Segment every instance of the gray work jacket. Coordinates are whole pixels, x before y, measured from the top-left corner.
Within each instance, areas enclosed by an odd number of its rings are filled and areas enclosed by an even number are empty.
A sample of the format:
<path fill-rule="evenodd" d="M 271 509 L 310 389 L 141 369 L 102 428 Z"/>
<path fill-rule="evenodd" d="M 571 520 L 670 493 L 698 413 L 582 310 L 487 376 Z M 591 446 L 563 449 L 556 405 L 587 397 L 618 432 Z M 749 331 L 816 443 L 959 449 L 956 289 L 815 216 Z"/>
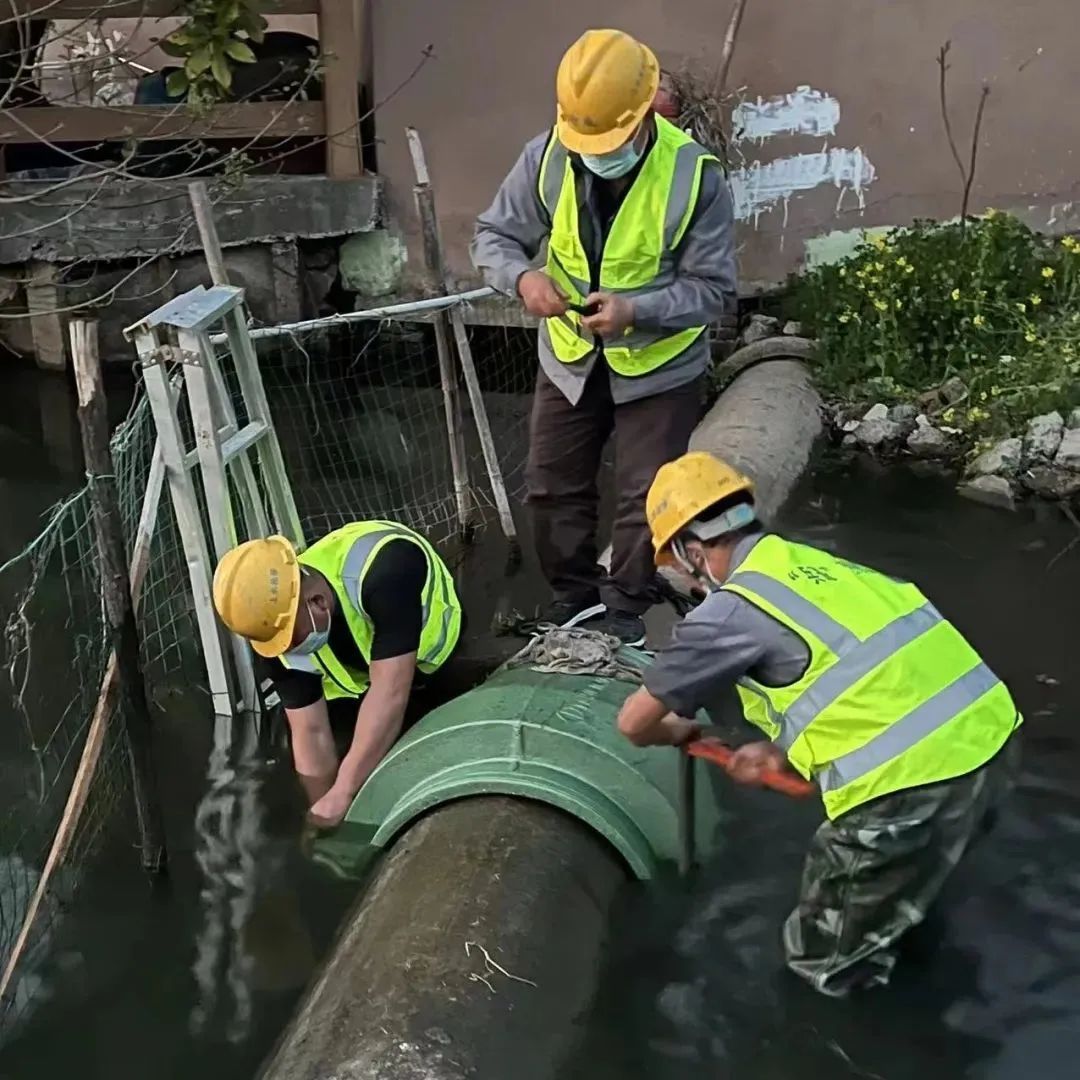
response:
<path fill-rule="evenodd" d="M 710 323 L 734 309 L 736 296 L 733 207 L 728 185 L 719 167 L 706 164 L 695 210 L 677 251 L 676 281 L 634 300 L 636 329 L 674 332 Z M 472 260 L 489 285 L 508 296 L 517 296 L 517 283 L 522 273 L 535 267 L 551 228 L 551 220 L 538 194 L 540 168 L 550 131 L 529 141 L 489 207 L 478 219 L 472 246 Z M 637 377 L 624 377 L 608 369 L 612 396 L 616 404 L 633 401 L 687 384 L 707 370 L 710 358 L 708 336 L 703 334 L 682 353 L 653 372 Z M 599 190 L 605 183 L 587 170 L 576 155 L 571 155 L 576 175 L 583 242 L 594 270 L 599 266 L 611 217 L 602 213 L 601 205 L 607 192 Z M 556 358 L 544 324 L 539 331 L 539 361 L 544 372 L 573 405 L 577 403 L 602 350 L 594 349 L 578 362 L 567 365 Z"/>

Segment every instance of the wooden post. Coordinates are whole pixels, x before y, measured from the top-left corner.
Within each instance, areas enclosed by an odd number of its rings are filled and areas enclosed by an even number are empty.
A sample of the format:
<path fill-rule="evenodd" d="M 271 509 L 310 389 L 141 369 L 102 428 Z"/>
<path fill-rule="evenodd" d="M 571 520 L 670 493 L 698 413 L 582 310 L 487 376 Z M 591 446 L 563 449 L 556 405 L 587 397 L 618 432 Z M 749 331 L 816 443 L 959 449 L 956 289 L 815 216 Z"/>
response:
<path fill-rule="evenodd" d="M 188 190 L 205 256 L 214 285 L 230 285 L 226 269 L 223 251 L 213 219 L 207 184 L 203 181 L 195 181 L 189 184 Z"/>
<path fill-rule="evenodd" d="M 347 0 L 319 0 L 319 31 L 324 70 L 323 89 L 326 135 L 326 174 L 331 179 L 355 178 L 363 175 L 359 127 L 359 88 L 360 44 L 359 31 L 355 21 L 355 7 Z"/>
<path fill-rule="evenodd" d="M 66 354 L 64 338 L 64 321 L 59 312 L 61 307 L 58 284 L 58 271 L 56 265 L 45 262 L 36 261 L 29 264 L 25 292 L 37 367 L 45 370 L 62 371 L 66 370 Z"/>
<path fill-rule="evenodd" d="M 448 315 L 444 310 L 433 317 L 439 365 L 460 535 L 467 536 L 471 528 L 471 511 L 472 499 L 465 448 L 459 388 L 450 344 Z M 414 188 L 414 199 L 420 223 L 428 287 L 432 295 L 445 295 L 445 278 L 432 188 L 421 149 L 413 155 L 417 182 Z M 407 128 L 407 136 L 412 149 L 414 130 Z"/>
<path fill-rule="evenodd" d="M 101 585 L 115 658 L 122 706 L 143 868 L 156 873 L 164 868 L 166 857 L 163 827 L 151 751 L 149 709 L 141 665 L 138 636 L 131 596 L 121 517 L 109 441 L 107 410 L 98 351 L 97 322 L 73 319 L 70 330 L 78 400 L 78 415 L 83 443 L 86 468 L 91 481 L 90 494 L 97 540 Z"/>
<path fill-rule="evenodd" d="M 119 684 L 117 656 L 114 650 L 110 655 L 81 755 L 58 828 L 0 980 L 0 1000 L 4 999 L 30 938 L 34 923 L 54 874 L 66 858 L 83 812 L 104 744 L 108 723 L 116 707 Z M 138 611 L 144 582 L 149 566 L 150 550 L 163 488 L 164 463 L 159 442 L 154 450 L 131 560 L 130 590 L 133 608 Z"/>
<path fill-rule="evenodd" d="M 511 556 L 519 555 L 516 527 L 512 515 L 476 370 L 466 327 L 459 308 L 450 309 L 449 317 L 481 447 L 496 507 L 504 533 L 512 546 Z M 435 210 L 434 195 L 419 134 L 414 128 L 406 128 L 406 136 L 412 158 L 418 187 L 427 187 L 431 202 L 432 231 L 438 244 L 437 216 Z M 444 266 L 439 255 L 437 263 L 437 272 L 441 277 L 441 293 L 446 296 L 449 292 Z"/>

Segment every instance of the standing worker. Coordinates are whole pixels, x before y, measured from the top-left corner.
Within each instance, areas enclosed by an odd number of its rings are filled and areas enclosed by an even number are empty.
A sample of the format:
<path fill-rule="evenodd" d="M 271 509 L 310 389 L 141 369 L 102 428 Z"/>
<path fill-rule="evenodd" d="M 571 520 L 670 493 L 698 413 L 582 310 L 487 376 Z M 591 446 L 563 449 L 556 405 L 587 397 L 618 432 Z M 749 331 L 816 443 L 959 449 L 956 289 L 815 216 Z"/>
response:
<path fill-rule="evenodd" d="M 957 863 L 988 822 L 1011 782 L 1019 747 L 1012 735 L 1022 721 L 1007 688 L 915 586 L 764 531 L 755 520 L 750 480 L 707 453 L 690 453 L 660 469 L 648 495 L 648 517 L 657 563 L 677 566 L 710 595 L 675 629 L 674 637 L 619 713 L 619 730 L 637 745 L 680 745 L 698 736 L 698 726 L 684 718 L 714 707 L 734 685 L 746 718 L 770 739 L 737 750 L 727 770 L 740 783 L 759 784 L 765 771 L 790 767 L 819 786 L 827 818 L 815 835 L 805 862 L 799 902 L 782 934 L 789 967 L 821 992 L 835 996 L 889 981 L 897 940 L 923 918 Z"/>
<path fill-rule="evenodd" d="M 414 682 L 436 672 L 453 653 L 461 631 L 462 611 L 449 570 L 431 545 L 417 533 L 388 521 L 361 521 L 331 532 L 298 555 L 289 541 L 280 535 L 243 543 L 225 555 L 214 574 L 214 604 L 225 626 L 248 640 L 256 653 L 268 662 L 269 675 L 285 709 L 291 736 L 294 766 L 311 799 L 310 819 L 322 828 L 340 824 L 359 789 L 399 736 Z M 351 747 L 339 764 L 326 702 L 341 698 L 361 698 Z"/>
<path fill-rule="evenodd" d="M 654 601 L 653 568 L 644 511 L 645 495 L 658 467 L 684 452 L 701 410 L 703 375 L 710 362 L 707 326 L 733 307 L 736 296 L 732 202 L 724 174 L 716 158 L 651 108 L 661 75 L 655 55 L 643 44 L 616 29 L 586 32 L 566 53 L 557 72 L 557 125 L 528 143 L 488 210 L 479 217 L 472 249 L 474 262 L 495 289 L 520 298 L 527 312 L 540 318 L 538 374 L 531 419 L 527 484 L 538 556 L 555 601 L 540 619 L 565 627 L 606 615 L 602 628 L 631 644 L 644 642 L 643 614 Z M 614 432 L 616 505 L 609 576 L 598 566 L 598 474 L 603 446 Z M 531 268 L 546 241 L 546 268 Z"/>

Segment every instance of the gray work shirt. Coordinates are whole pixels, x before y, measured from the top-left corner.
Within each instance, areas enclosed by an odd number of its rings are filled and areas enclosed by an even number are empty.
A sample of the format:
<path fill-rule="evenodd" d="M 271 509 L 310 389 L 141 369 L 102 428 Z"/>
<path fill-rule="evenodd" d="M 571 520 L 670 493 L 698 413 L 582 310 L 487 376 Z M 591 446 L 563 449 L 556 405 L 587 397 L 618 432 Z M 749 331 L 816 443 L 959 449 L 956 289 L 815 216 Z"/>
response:
<path fill-rule="evenodd" d="M 711 323 L 736 307 L 736 279 L 733 205 L 727 181 L 718 165 L 706 163 L 693 216 L 677 250 L 677 279 L 671 284 L 634 299 L 634 327 L 647 331 L 678 331 Z M 473 262 L 491 287 L 516 299 L 518 278 L 526 271 L 535 268 L 553 224 L 539 194 L 540 167 L 550 132 L 531 139 L 499 189 L 491 206 L 479 216 L 471 249 Z M 690 383 L 707 369 L 711 357 L 707 333 L 702 335 L 685 351 L 655 371 L 639 377 L 625 377 L 609 370 L 612 397 L 616 404 L 637 400 Z M 581 360 L 567 365 L 556 358 L 544 323 L 539 332 L 539 361 L 545 374 L 573 405 L 577 403 L 601 351 L 595 348 Z M 600 264 L 607 231 L 600 219 L 598 180 L 572 153 L 571 159 L 576 173 L 580 215 L 592 225 L 581 230 L 594 276 Z"/>
<path fill-rule="evenodd" d="M 714 591 L 675 628 L 671 644 L 660 652 L 643 681 L 648 691 L 676 715 L 691 718 L 701 709 L 713 713 L 739 677 L 748 676 L 765 686 L 787 686 L 801 678 L 810 661 L 810 650 L 801 637 L 736 592 Z M 740 540 L 734 548 L 729 577 L 766 533 L 758 531 Z"/>

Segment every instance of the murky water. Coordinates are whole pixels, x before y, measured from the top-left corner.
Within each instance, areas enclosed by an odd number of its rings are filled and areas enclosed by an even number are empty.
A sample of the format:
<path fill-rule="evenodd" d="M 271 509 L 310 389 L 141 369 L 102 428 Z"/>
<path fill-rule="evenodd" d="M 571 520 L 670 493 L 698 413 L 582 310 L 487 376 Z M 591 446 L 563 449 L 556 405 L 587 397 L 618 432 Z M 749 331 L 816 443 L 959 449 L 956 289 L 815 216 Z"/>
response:
<path fill-rule="evenodd" d="M 788 522 L 794 535 L 920 582 L 1012 686 L 1028 718 L 1022 783 L 998 830 L 961 869 L 942 908 L 941 930 L 917 940 L 893 988 L 847 1003 L 816 998 L 782 973 L 778 926 L 794 899 L 804 846 L 819 817 L 813 807 L 718 785 L 727 816 L 723 854 L 687 889 L 652 892 L 629 888 L 617 916 L 586 1044 L 567 1076 L 596 1078 L 797 1077 L 982 1077 L 996 1079 L 1073 1077 L 1080 1036 L 1080 804 L 1074 772 L 1080 762 L 1074 718 L 1080 695 L 1072 667 L 1080 563 L 1074 527 L 1050 514 L 1044 521 L 1008 516 L 964 503 L 933 481 L 857 468 L 819 475 Z M 330 941 L 354 891 L 305 861 L 298 844 L 301 810 L 280 742 L 273 734 L 216 729 L 197 703 L 177 699 L 158 723 L 158 750 L 171 856 L 170 876 L 151 886 L 125 840 L 105 845 L 62 928 L 37 1009 L 14 1041 L 0 1050 L 0 1077 L 135 1078 L 149 1076 L 236 1080 L 253 1076 Z M 0 380 L 0 442 L 14 448 L 0 457 L 1 552 L 6 558 L 36 533 L 44 508 L 78 481 L 81 471 L 66 391 L 50 383 L 51 412 L 34 377 L 5 375 Z M 474 627 L 486 626 L 494 605 L 527 607 L 541 594 L 529 568 L 504 587 L 477 590 L 470 614 Z"/>

